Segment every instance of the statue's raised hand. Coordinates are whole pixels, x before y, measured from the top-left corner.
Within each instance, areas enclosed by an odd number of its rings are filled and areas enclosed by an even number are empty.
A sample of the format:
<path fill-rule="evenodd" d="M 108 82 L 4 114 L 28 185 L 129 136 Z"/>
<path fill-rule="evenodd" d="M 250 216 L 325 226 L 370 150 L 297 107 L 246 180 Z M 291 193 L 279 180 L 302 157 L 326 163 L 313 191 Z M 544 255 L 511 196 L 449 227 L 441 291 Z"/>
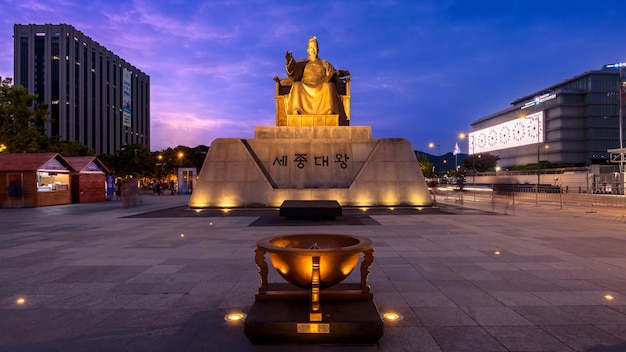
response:
<path fill-rule="evenodd" d="M 285 58 L 286 56 L 286 63 L 289 64 L 289 62 L 293 60 L 293 55 L 291 51 L 286 51 Z"/>

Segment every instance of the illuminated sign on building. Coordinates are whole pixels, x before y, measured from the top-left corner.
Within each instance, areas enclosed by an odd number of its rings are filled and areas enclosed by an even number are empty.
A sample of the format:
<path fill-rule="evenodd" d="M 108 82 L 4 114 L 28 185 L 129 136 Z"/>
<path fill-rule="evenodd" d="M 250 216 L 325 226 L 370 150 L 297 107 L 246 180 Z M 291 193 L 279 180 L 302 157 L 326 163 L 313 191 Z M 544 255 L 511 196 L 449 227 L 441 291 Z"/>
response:
<path fill-rule="evenodd" d="M 531 107 L 531 106 L 535 106 L 546 101 L 551 100 L 556 98 L 556 94 L 554 93 L 548 93 L 537 97 L 533 100 L 526 103 L 521 107 L 521 109 L 525 109 Z"/>
<path fill-rule="evenodd" d="M 122 106 L 123 114 L 123 126 L 131 127 L 131 116 L 132 112 L 131 107 L 131 79 L 132 75 L 131 72 L 124 68 L 123 73 L 123 102 Z"/>
<path fill-rule="evenodd" d="M 602 70 L 619 70 L 626 66 L 626 63 L 617 63 L 615 64 L 607 64 L 602 67 Z"/>
<path fill-rule="evenodd" d="M 475 154 L 539 143 L 544 142 L 544 113 L 541 111 L 517 119 L 492 126 L 469 133 L 469 144 L 470 154 Z"/>

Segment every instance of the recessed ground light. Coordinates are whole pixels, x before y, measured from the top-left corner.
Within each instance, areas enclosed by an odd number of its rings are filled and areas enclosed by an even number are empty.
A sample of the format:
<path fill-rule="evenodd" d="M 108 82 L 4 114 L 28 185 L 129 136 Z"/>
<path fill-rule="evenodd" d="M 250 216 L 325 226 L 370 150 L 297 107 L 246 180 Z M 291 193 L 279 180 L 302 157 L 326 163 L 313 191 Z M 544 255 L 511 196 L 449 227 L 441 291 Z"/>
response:
<path fill-rule="evenodd" d="M 401 314 L 392 312 L 387 312 L 382 314 L 382 318 L 386 321 L 399 321 L 403 319 L 403 317 Z"/>
<path fill-rule="evenodd" d="M 16 301 L 17 304 L 20 305 L 24 304 L 25 303 L 25 299 L 23 297 L 19 297 Z"/>
<path fill-rule="evenodd" d="M 242 313 L 229 313 L 223 318 L 227 321 L 231 322 L 235 322 L 244 321 L 247 316 L 246 314 Z"/>
<path fill-rule="evenodd" d="M 606 300 L 611 301 L 615 299 L 615 297 L 613 295 L 609 294 L 605 295 L 604 297 Z"/>

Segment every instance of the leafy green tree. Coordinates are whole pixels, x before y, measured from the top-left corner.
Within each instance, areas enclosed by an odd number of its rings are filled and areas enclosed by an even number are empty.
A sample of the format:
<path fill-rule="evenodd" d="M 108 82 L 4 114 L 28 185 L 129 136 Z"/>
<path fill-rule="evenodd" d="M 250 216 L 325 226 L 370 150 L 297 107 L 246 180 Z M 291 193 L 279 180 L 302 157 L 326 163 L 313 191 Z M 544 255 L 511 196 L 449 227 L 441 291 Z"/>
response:
<path fill-rule="evenodd" d="M 0 78 L 0 148 L 6 152 L 15 153 L 40 152 L 47 143 L 47 138 L 44 133 L 44 123 L 49 121 L 48 115 L 50 114 L 47 104 L 41 103 L 36 103 L 38 96 L 34 94 L 29 94 L 25 87 L 12 85 L 12 78 Z"/>
<path fill-rule="evenodd" d="M 178 146 L 177 149 L 182 155 L 180 162 L 181 167 L 195 167 L 198 171 L 201 169 L 207 154 L 209 147 L 203 145 L 199 145 L 199 146 L 192 148 L 182 146 Z"/>
<path fill-rule="evenodd" d="M 429 157 L 425 154 L 420 153 L 416 152 L 416 156 L 417 158 L 422 172 L 425 177 L 433 177 L 433 165 L 428 158 Z"/>
<path fill-rule="evenodd" d="M 116 176 L 123 177 L 127 177 L 131 176 L 135 178 L 148 177 L 152 177 L 154 174 L 157 161 L 147 146 L 140 144 L 130 144 L 123 147 L 111 156 L 102 155 L 98 157 Z"/>
<path fill-rule="evenodd" d="M 153 152 L 153 157 L 156 160 L 155 165 L 156 167 L 153 173 L 153 177 L 160 179 L 167 179 L 169 175 L 176 174 L 179 163 L 178 154 L 179 154 L 177 150 L 170 147 L 167 149 L 155 152 Z"/>
<path fill-rule="evenodd" d="M 66 157 L 81 156 L 94 156 L 96 151 L 76 141 L 64 141 L 60 140 L 56 137 L 51 137 L 46 148 L 47 151 L 52 152 L 56 152 Z"/>
<path fill-rule="evenodd" d="M 478 172 L 482 172 L 495 171 L 495 168 L 500 157 L 496 155 L 494 155 L 487 153 L 478 154 L 468 155 L 463 161 L 464 168 L 468 170 L 474 170 L 474 169 Z"/>
<path fill-rule="evenodd" d="M 168 175 L 175 174 L 179 167 L 195 167 L 199 172 L 205 160 L 209 147 L 202 145 L 192 148 L 180 145 L 175 148 L 168 148 L 160 151 L 152 152 L 157 161 L 157 167 L 155 171 L 154 177 L 159 178 L 167 178 Z"/>

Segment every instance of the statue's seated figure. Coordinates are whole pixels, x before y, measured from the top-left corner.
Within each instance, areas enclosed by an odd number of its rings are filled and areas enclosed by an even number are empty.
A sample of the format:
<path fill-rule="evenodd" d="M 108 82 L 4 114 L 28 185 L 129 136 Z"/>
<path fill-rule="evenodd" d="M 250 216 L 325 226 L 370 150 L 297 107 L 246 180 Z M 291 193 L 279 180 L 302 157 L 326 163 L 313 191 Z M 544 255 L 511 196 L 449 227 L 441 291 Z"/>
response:
<path fill-rule="evenodd" d="M 297 125 L 348 126 L 350 117 L 350 107 L 349 103 L 350 97 L 349 89 L 350 75 L 348 71 L 336 70 L 329 62 L 318 57 L 319 48 L 316 37 L 310 37 L 307 48 L 308 58 L 295 61 L 290 51 L 286 52 L 286 71 L 289 77 L 282 79 L 275 76 L 276 86 L 276 126 Z"/>

